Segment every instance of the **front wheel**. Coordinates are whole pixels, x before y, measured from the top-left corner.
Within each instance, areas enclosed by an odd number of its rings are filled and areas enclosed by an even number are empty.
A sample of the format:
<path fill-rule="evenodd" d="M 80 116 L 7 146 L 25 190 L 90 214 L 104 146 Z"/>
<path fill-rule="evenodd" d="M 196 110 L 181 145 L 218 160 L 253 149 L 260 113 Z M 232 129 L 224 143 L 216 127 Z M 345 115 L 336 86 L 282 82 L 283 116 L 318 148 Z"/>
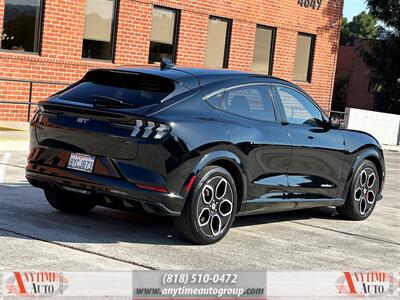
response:
<path fill-rule="evenodd" d="M 339 214 L 347 219 L 356 220 L 365 220 L 370 216 L 375 207 L 379 191 L 379 178 L 376 166 L 370 160 L 363 160 L 352 179 L 350 190 L 344 206 L 336 208 Z"/>
<path fill-rule="evenodd" d="M 221 167 L 213 166 L 207 166 L 199 173 L 186 202 L 185 206 L 180 217 L 174 218 L 174 225 L 178 232 L 185 238 L 199 244 L 211 244 L 220 241 L 228 232 L 234 220 L 237 206 L 237 193 L 235 183 L 230 173 Z"/>

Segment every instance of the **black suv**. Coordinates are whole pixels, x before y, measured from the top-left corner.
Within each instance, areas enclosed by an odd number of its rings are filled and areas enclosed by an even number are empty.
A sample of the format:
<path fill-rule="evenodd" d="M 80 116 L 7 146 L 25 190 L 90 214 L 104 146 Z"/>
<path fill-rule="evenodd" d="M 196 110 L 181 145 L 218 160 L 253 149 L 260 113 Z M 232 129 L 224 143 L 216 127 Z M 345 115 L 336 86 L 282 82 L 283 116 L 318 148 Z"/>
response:
<path fill-rule="evenodd" d="M 39 104 L 39 108 L 31 123 L 31 142 L 26 175 L 31 185 L 44 189 L 49 204 L 61 211 L 71 213 L 85 213 L 98 205 L 127 210 L 138 210 L 171 216 L 178 231 L 186 238 L 199 244 L 209 244 L 219 241 L 226 235 L 236 216 L 324 206 L 336 206 L 339 214 L 354 220 L 365 220 L 372 212 L 381 194 L 385 172 L 383 153 L 379 143 L 371 136 L 365 133 L 340 129 L 338 117 L 333 116 L 329 118 L 305 92 L 294 84 L 277 78 L 235 71 L 186 68 L 179 68 L 163 63 L 161 67 L 123 67 L 115 69 L 101 69 L 89 71 L 81 80 Z"/>

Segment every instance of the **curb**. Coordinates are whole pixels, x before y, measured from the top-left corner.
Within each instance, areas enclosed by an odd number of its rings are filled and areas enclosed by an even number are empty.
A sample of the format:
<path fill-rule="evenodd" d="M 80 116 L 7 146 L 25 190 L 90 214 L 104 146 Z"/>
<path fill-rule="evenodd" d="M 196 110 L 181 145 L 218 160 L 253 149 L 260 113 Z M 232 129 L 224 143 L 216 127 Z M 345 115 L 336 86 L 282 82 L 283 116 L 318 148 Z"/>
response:
<path fill-rule="evenodd" d="M 0 131 L 28 131 L 29 129 L 29 123 L 27 122 L 6 121 L 1 121 L 0 119 Z"/>
<path fill-rule="evenodd" d="M 400 145 L 382 145 L 382 149 L 386 151 L 399 152 L 400 152 Z"/>

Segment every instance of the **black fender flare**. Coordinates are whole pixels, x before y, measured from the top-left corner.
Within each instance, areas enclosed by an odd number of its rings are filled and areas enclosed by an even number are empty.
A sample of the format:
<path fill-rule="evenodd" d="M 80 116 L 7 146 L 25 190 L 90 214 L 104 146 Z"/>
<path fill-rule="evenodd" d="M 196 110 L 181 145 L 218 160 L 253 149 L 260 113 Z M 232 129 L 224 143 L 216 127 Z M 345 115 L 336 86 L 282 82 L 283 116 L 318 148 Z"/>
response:
<path fill-rule="evenodd" d="M 358 168 L 363 160 L 366 159 L 371 160 L 377 167 L 379 173 L 380 183 L 380 189 L 379 193 L 381 198 L 381 193 L 383 188 L 385 176 L 385 167 L 383 153 L 381 149 L 377 147 L 369 147 L 369 148 L 362 150 L 358 153 L 357 157 L 354 161 L 347 175 L 345 183 L 345 187 L 343 191 L 342 198 L 346 201 L 347 197 L 353 177 Z"/>
<path fill-rule="evenodd" d="M 203 156 L 200 161 L 196 164 L 188 178 L 186 180 L 182 194 L 184 195 L 185 201 L 190 191 L 186 188 L 190 183 L 193 177 L 197 175 L 204 167 L 215 164 L 219 166 L 224 167 L 223 163 L 230 164 L 228 165 L 236 169 L 235 174 L 231 174 L 234 178 L 236 182 L 241 184 L 241 199 L 238 199 L 238 209 L 245 198 L 246 200 L 247 190 L 247 175 L 242 161 L 239 156 L 234 153 L 230 151 L 224 150 L 217 150 L 208 153 Z M 240 178 L 236 175 L 240 174 Z M 226 171 L 231 171 L 230 169 Z"/>

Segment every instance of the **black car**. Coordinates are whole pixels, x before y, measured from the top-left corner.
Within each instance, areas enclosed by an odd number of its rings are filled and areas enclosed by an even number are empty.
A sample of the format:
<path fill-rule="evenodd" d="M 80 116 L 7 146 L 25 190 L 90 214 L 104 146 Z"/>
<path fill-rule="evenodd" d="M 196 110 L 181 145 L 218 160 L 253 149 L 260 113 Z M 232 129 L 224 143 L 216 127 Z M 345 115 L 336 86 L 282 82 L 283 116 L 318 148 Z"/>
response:
<path fill-rule="evenodd" d="M 383 152 L 378 142 L 371 136 L 365 133 L 341 129 L 339 119 L 335 116 L 327 117 L 323 111 L 302 89 L 291 83 L 277 78 L 236 71 L 186 68 L 175 67 L 164 62 L 160 67 L 124 67 L 113 69 L 100 69 L 89 71 L 81 80 L 39 104 L 39 108 L 31 123 L 31 144 L 25 176 L 32 185 L 44 189 L 49 204 L 61 211 L 71 213 L 86 213 L 97 205 L 126 210 L 138 210 L 172 217 L 177 230 L 186 238 L 200 244 L 209 244 L 219 241 L 226 235 L 236 216 L 327 206 L 335 206 L 340 215 L 353 220 L 363 220 L 369 217 L 381 195 L 385 174 Z"/>

